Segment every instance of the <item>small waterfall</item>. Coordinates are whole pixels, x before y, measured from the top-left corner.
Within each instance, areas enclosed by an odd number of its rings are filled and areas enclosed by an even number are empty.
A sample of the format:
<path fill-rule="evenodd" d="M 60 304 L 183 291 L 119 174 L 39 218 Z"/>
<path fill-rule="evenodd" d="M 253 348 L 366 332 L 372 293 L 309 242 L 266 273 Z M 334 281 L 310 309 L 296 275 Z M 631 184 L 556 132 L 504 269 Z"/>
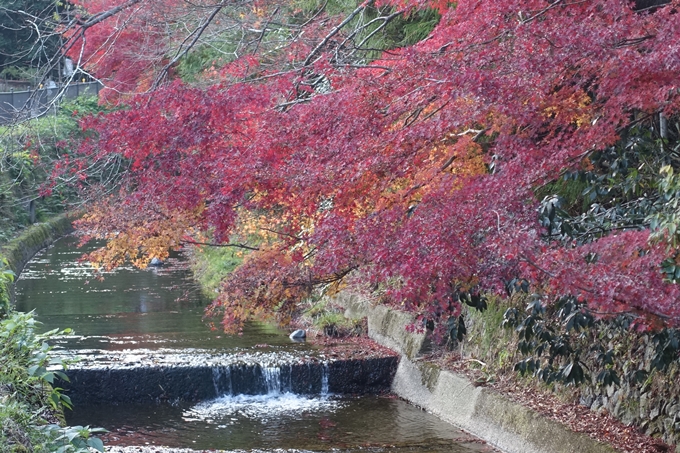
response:
<path fill-rule="evenodd" d="M 308 361 L 305 366 L 306 366 L 306 388 L 304 393 L 308 393 L 309 394 L 313 393 L 313 378 L 312 380 L 313 373 L 312 364 Z"/>
<path fill-rule="evenodd" d="M 321 394 L 324 395 L 328 395 L 329 391 L 329 366 L 328 362 L 324 362 L 322 367 L 321 388 Z"/>
<path fill-rule="evenodd" d="M 232 394 L 231 370 L 231 366 L 220 366 L 218 367 L 213 367 L 212 370 L 213 385 L 217 396 L 225 394 Z"/>
<path fill-rule="evenodd" d="M 292 377 L 292 365 L 287 363 L 285 370 L 286 372 L 282 375 L 281 380 L 281 390 L 284 392 L 291 393 L 293 388 Z M 285 384 L 284 382 L 285 379 Z"/>
<path fill-rule="evenodd" d="M 88 404 L 141 402 L 182 401 L 204 401 L 225 396 L 261 396 L 270 394 L 289 395 L 312 395 L 373 393 L 388 390 L 398 364 L 397 357 L 389 357 L 367 361 L 353 360 L 343 362 L 310 360 L 306 362 L 263 360 L 258 363 L 254 360 L 247 362 L 238 357 L 226 357 L 219 362 L 207 363 L 200 366 L 169 366 L 162 363 L 157 366 L 124 366 L 70 367 L 67 374 L 70 379 L 65 386 L 75 404 Z"/>
<path fill-rule="evenodd" d="M 262 374 L 266 387 L 266 394 L 280 394 L 282 389 L 281 374 L 281 368 L 277 367 L 262 367 Z"/>
<path fill-rule="evenodd" d="M 279 395 L 290 393 L 312 394 L 317 393 L 326 396 L 329 392 L 329 384 L 330 366 L 328 362 L 307 363 L 301 366 L 289 364 L 274 365 L 270 364 L 253 364 L 249 365 L 239 364 L 212 367 L 212 385 L 216 396 L 234 396 L 243 394 L 254 395 Z"/>

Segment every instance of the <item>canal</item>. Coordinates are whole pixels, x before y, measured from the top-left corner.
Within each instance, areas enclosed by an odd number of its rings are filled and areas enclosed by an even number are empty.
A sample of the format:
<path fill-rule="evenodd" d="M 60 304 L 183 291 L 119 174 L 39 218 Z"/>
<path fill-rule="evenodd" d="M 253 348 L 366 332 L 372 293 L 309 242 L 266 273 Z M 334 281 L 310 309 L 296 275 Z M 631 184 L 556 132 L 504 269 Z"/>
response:
<path fill-rule="evenodd" d="M 119 398 L 120 402 L 103 404 L 93 401 L 78 405 L 66 414 L 68 424 L 102 427 L 110 431 L 103 438 L 109 446 L 159 446 L 200 450 L 314 451 L 447 452 L 471 452 L 492 451 L 489 447 L 441 420 L 405 402 L 391 396 L 337 394 L 329 390 L 328 382 L 334 383 L 332 369 L 321 377 L 321 383 L 307 391 L 292 391 L 296 386 L 283 364 L 301 363 L 312 358 L 318 362 L 320 353 L 313 344 L 291 342 L 285 332 L 274 325 L 249 323 L 241 335 L 228 335 L 210 329 L 203 318 L 203 309 L 208 302 L 194 283 L 182 255 L 174 255 L 161 267 L 142 270 L 126 266 L 103 274 L 102 280 L 88 263 L 79 260 L 93 245 L 77 248 L 77 238 L 67 237 L 36 256 L 25 268 L 16 284 L 16 302 L 18 311 L 34 311 L 45 330 L 70 327 L 74 333 L 58 339 L 54 347 L 62 354 L 77 354 L 86 366 L 110 369 L 123 368 L 143 370 L 157 362 L 180 367 L 191 361 L 205 363 L 213 367 L 214 397 L 198 401 L 157 398 L 152 402 L 138 398 Z M 258 367 L 258 391 L 243 390 L 243 382 L 235 383 L 232 370 L 226 364 L 267 360 Z"/>

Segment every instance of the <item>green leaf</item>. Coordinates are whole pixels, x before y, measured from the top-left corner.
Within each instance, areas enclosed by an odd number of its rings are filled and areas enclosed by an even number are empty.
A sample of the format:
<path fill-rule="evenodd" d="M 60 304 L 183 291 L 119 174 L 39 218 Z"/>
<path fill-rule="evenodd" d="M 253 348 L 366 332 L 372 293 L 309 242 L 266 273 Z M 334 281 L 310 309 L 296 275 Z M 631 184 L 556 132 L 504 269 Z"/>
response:
<path fill-rule="evenodd" d="M 60 399 L 64 405 L 65 405 L 71 408 L 72 404 L 70 397 L 66 395 L 62 394 L 60 394 Z"/>
<path fill-rule="evenodd" d="M 68 438 L 69 442 L 73 443 L 74 442 L 72 441 L 80 436 L 80 432 L 78 430 L 74 429 L 69 429 L 66 434 L 67 438 Z"/>
<path fill-rule="evenodd" d="M 92 448 L 95 448 L 97 451 L 104 452 L 104 445 L 102 441 L 98 438 L 94 437 L 96 438 L 89 438 L 87 441 L 87 445 Z"/>

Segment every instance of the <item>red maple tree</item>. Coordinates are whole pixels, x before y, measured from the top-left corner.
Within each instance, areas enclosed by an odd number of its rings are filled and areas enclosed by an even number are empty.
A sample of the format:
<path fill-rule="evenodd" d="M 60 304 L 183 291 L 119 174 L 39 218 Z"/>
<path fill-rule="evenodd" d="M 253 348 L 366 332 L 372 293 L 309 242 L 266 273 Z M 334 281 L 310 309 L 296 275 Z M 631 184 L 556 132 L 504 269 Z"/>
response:
<path fill-rule="evenodd" d="M 207 88 L 193 87 L 178 80 L 128 100 L 123 109 L 84 122 L 83 127 L 96 132 L 80 149 L 89 159 L 100 160 L 120 155 L 128 164 L 121 190 L 81 222 L 83 230 L 119 239 L 119 258 L 207 240 L 254 250 L 229 278 L 211 310 L 222 313 L 228 328 L 255 314 L 276 311 L 287 314 L 313 287 L 343 280 L 385 287 L 393 304 L 427 317 L 460 310 L 453 296 L 458 290 L 503 292 L 504 283 L 516 277 L 525 278 L 547 295 L 572 294 L 587 301 L 601 315 L 634 311 L 644 323 L 659 318 L 677 326 L 680 316 L 678 285 L 664 281 L 659 264 L 676 252 L 662 243 L 649 243 L 650 229 L 614 232 L 584 243 L 547 241 L 537 215 L 537 189 L 570 170 L 581 168 L 589 155 L 616 145 L 623 131 L 647 115 L 661 114 L 671 118 L 679 113 L 680 35 L 679 0 L 646 11 L 624 0 L 551 1 L 535 0 L 408 2 L 396 0 L 377 4 L 411 15 L 415 8 L 437 8 L 442 16 L 434 31 L 421 43 L 385 52 L 379 60 L 350 62 L 338 52 L 350 33 L 342 30 L 343 18 L 320 20 L 308 25 L 315 42 L 291 44 L 279 59 L 266 59 L 257 52 L 228 64 L 221 71 L 223 80 Z M 159 39 L 141 28 L 121 33 L 113 48 L 129 49 L 135 42 Z M 108 74 L 116 67 L 122 84 L 128 79 L 117 56 L 103 53 L 93 70 Z M 267 240 L 242 234 L 244 221 L 255 217 Z M 153 68 L 128 66 L 140 90 Z M 93 54 L 105 48 L 94 38 L 84 48 Z"/>

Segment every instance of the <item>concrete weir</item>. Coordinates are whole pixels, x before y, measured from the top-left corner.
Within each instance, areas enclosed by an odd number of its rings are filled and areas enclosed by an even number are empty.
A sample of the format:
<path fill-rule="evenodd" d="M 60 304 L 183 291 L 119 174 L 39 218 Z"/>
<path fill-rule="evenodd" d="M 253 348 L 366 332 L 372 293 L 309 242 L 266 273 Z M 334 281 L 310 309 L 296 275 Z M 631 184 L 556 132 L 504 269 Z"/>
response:
<path fill-rule="evenodd" d="M 375 341 L 400 353 L 401 359 L 392 386 L 392 391 L 401 397 L 484 440 L 507 453 L 612 453 L 616 451 L 611 446 L 600 443 L 583 434 L 573 432 L 564 426 L 512 401 L 495 391 L 475 385 L 464 377 L 421 359 L 422 354 L 429 346 L 424 334 L 410 333 L 404 328 L 413 321 L 408 315 L 379 305 L 373 305 L 361 297 L 351 294 L 337 294 L 333 301 L 346 308 L 345 316 L 352 318 L 366 317 L 368 321 L 369 336 Z"/>
<path fill-rule="evenodd" d="M 63 382 L 62 386 L 76 405 L 135 402 L 140 403 L 152 403 L 184 401 L 196 402 L 215 398 L 222 395 L 255 395 L 276 392 L 288 392 L 298 394 L 320 394 L 324 393 L 347 394 L 381 393 L 389 391 L 398 365 L 398 358 L 393 356 L 361 360 L 342 360 L 323 362 L 316 360 L 303 363 L 282 363 L 274 365 L 254 362 L 212 363 L 186 365 L 173 364 L 118 366 L 85 366 L 72 368 L 67 371 L 70 382 Z"/>

